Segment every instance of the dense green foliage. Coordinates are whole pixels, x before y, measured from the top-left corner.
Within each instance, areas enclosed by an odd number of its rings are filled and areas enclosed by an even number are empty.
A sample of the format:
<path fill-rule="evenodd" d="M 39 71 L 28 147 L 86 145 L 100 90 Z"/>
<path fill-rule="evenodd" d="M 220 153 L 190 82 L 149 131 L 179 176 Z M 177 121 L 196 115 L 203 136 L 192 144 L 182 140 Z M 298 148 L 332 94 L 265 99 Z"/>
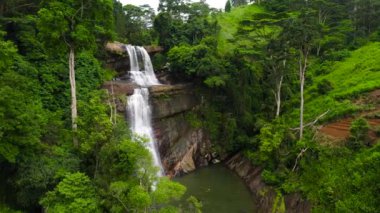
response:
<path fill-rule="evenodd" d="M 318 160 L 314 160 L 310 159 L 304 162 L 302 166 L 304 170 L 299 180 L 293 180 L 294 183 L 302 183 L 299 187 L 307 196 L 310 201 L 315 205 L 314 212 L 378 212 L 379 200 L 376 191 L 380 189 L 376 181 L 379 177 L 379 145 L 372 148 L 364 150 L 358 153 L 342 148 L 336 149 L 326 148 L 319 153 Z"/>
<path fill-rule="evenodd" d="M 153 165 L 149 151 L 145 147 L 145 138 L 133 138 L 122 116 L 110 120 L 110 113 L 109 94 L 100 88 L 104 81 L 109 80 L 115 75 L 112 71 L 104 69 L 104 63 L 101 59 L 104 43 L 116 36 L 121 40 L 133 42 L 145 36 L 141 43 L 148 44 L 152 42 L 152 34 L 140 29 L 153 24 L 153 11 L 146 7 L 141 8 L 128 5 L 120 9 L 120 2 L 91 0 L 81 1 L 72 0 L 36 1 L 7 1 L 0 2 L 0 177 L 0 212 L 17 212 L 12 209 L 30 212 L 136 212 L 148 211 L 153 212 L 165 211 L 178 212 L 179 208 L 172 206 L 173 200 L 180 199 L 186 190 L 184 186 L 156 176 L 157 170 Z M 78 109 L 78 130 L 75 134 L 79 144 L 76 148 L 72 143 L 72 137 L 70 113 L 70 94 L 68 53 L 71 48 L 75 50 L 75 61 Z M 146 23 L 150 17 L 150 24 Z"/>
<path fill-rule="evenodd" d="M 150 44 L 154 42 L 155 40 L 153 28 L 153 22 L 155 15 L 154 10 L 148 5 L 141 5 L 140 7 L 128 4 L 124 6 L 120 3 L 114 0 L 114 2 L 115 31 L 117 32 L 118 41 L 137 45 Z"/>
<path fill-rule="evenodd" d="M 191 114 L 191 122 L 202 126 L 208 130 L 216 150 L 229 153 L 243 151 L 253 164 L 263 167 L 262 176 L 265 182 L 276 188 L 280 194 L 277 206 L 282 206 L 283 198 L 281 194 L 299 192 L 312 203 L 316 212 L 378 212 L 375 181 L 379 167 L 375 163 L 378 152 L 378 146 L 371 148 L 368 136 L 369 125 L 365 120 L 359 119 L 352 122 L 350 138 L 345 141 L 345 146 L 331 148 L 319 143 L 317 125 L 362 111 L 373 109 L 376 105 L 353 101 L 380 87 L 378 63 L 380 21 L 372 15 L 378 10 L 379 1 L 339 1 L 331 0 L 309 1 L 291 0 L 293 1 L 260 1 L 253 5 L 231 8 L 227 2 L 226 8 L 231 11 L 215 15 L 210 12 L 207 21 L 217 25 L 215 34 L 204 35 L 202 41 L 195 43 L 185 40 L 176 44 L 168 51 L 167 58 L 170 64 L 170 70 L 178 79 L 192 81 L 201 87 L 207 101 L 197 115 Z M 298 140 L 300 117 L 300 69 L 305 73 L 305 102 L 303 119 L 305 131 L 302 140 Z M 180 36 L 180 32 L 167 32 L 166 38 Z"/>
<path fill-rule="evenodd" d="M 197 112 L 188 114 L 187 118 L 193 126 L 206 128 L 216 151 L 227 153 L 244 152 L 251 162 L 263 169 L 262 179 L 277 190 L 275 205 L 278 211 L 284 211 L 284 195 L 297 192 L 312 203 L 315 212 L 378 212 L 380 204 L 377 197 L 379 172 L 379 145 L 369 142 L 368 131 L 372 128 L 364 118 L 355 119 L 350 128 L 351 136 L 343 143 L 331 147 L 320 142 L 317 125 L 347 116 L 356 116 L 360 111 L 373 109 L 378 106 L 355 100 L 380 87 L 380 0 L 359 0 L 351 1 L 329 0 L 304 1 L 300 0 L 262 0 L 250 5 L 236 7 L 244 1 L 236 1 L 234 7 L 227 1 L 225 13 L 211 8 L 204 1 L 190 2 L 183 0 L 160 0 L 158 15 L 147 5 L 138 6 L 124 5 L 115 0 L 53 0 L 5 0 L 0 2 L 0 178 L 3 183 L 0 187 L 0 212 L 11 212 L 16 209 L 35 213 L 43 208 L 48 212 L 175 212 L 182 211 L 171 204 L 185 193 L 185 188 L 164 178 L 157 178 L 150 154 L 144 147 L 144 139 L 132 137 L 123 119 L 110 119 L 109 94 L 99 89 L 103 82 L 112 78 L 114 73 L 103 68 L 101 45 L 112 39 L 140 45 L 156 44 L 164 47 L 164 52 L 155 56 L 156 69 L 168 70 L 175 81 L 193 82 L 204 99 Z M 75 48 L 75 61 L 78 101 L 78 131 L 74 134 L 80 144 L 76 148 L 72 143 L 73 133 L 70 127 L 70 95 L 68 51 Z M 300 86 L 304 81 L 305 90 L 304 123 L 305 130 L 303 136 L 298 138 L 300 121 Z M 189 212 L 199 212 L 201 204 L 191 196 Z"/>

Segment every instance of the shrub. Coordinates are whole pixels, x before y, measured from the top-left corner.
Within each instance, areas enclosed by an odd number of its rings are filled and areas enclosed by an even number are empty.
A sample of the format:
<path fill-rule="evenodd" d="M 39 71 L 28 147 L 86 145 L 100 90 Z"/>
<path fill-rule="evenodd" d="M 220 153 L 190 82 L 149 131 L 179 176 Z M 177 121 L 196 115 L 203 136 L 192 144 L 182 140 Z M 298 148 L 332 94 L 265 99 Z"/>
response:
<path fill-rule="evenodd" d="M 350 51 L 345 49 L 346 50 L 334 51 L 326 54 L 325 58 L 332 61 L 341 61 L 350 56 Z"/>
<path fill-rule="evenodd" d="M 318 93 L 324 95 L 322 94 L 326 94 L 330 91 L 333 90 L 333 86 L 331 82 L 329 80 L 325 79 L 321 80 L 323 81 L 318 82 L 317 87 Z"/>
<path fill-rule="evenodd" d="M 359 149 L 365 145 L 366 144 L 368 144 L 368 132 L 370 128 L 370 127 L 366 119 L 362 118 L 357 118 L 359 119 L 354 120 L 351 125 L 350 130 L 351 135 L 348 142 L 348 147 L 355 150 Z"/>

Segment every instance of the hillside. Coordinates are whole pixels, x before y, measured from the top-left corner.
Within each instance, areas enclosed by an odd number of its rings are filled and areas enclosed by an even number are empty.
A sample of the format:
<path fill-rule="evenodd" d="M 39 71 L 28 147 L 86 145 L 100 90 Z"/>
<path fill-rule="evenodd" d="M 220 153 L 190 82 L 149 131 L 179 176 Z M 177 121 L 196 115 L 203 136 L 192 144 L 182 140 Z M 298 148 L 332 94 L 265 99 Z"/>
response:
<path fill-rule="evenodd" d="M 235 36 L 238 30 L 240 22 L 244 20 L 248 20 L 255 14 L 260 13 L 266 11 L 262 7 L 254 5 L 250 6 L 245 6 L 233 8 L 231 12 L 227 13 L 220 14 L 217 18 L 218 23 L 220 27 L 217 37 L 218 43 L 218 51 L 222 54 L 230 53 L 237 47 L 236 40 Z"/>
<path fill-rule="evenodd" d="M 380 212 L 379 186 L 380 172 L 380 0 L 337 1 L 273 0 L 250 1 L 250 5 L 232 8 L 225 11 L 210 8 L 207 1 L 159 0 L 159 8 L 143 5 L 123 4 L 117 0 L 1 0 L 0 5 L 0 178 L 0 212 L 112 212 L 201 212 L 202 205 L 212 202 L 223 210 L 232 212 L 218 204 L 230 205 L 223 195 L 232 193 L 230 189 L 217 186 L 218 191 L 210 200 L 207 195 L 200 200 L 186 193 L 186 187 L 169 179 L 211 164 L 224 164 L 239 175 L 252 194 L 246 193 L 249 204 L 255 203 L 256 212 Z M 216 182 L 221 175 L 211 172 L 205 178 Z M 235 0 L 236 5 L 248 2 Z M 201 184 L 187 185 L 196 188 Z"/>
<path fill-rule="evenodd" d="M 310 121 L 328 110 L 330 112 L 322 119 L 326 121 L 346 116 L 359 111 L 373 110 L 376 106 L 372 103 L 363 103 L 354 101 L 370 92 L 380 88 L 380 62 L 378 59 L 380 56 L 380 43 L 371 43 L 354 51 L 347 52 L 349 56 L 341 61 L 333 62 L 329 62 L 312 67 L 311 73 L 315 74 L 311 77 L 313 84 L 307 87 L 307 91 L 305 97 L 305 120 Z M 320 91 L 318 87 L 327 86 L 329 91 Z M 296 119 L 298 113 L 296 110 L 292 115 Z M 315 75 L 317 72 L 322 74 Z"/>

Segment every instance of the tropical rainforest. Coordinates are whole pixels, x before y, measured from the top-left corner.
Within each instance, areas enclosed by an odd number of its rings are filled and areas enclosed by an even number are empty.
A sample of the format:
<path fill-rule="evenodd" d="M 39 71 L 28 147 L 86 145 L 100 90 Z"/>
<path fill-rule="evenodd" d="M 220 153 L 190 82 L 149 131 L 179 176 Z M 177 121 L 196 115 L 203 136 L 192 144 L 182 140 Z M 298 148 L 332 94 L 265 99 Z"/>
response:
<path fill-rule="evenodd" d="M 379 212 L 380 170 L 380 95 L 376 95 L 380 85 L 380 0 L 260 0 L 247 4 L 243 1 L 227 1 L 224 11 L 210 8 L 204 0 L 197 2 L 182 0 L 161 0 L 157 11 L 148 5 L 137 6 L 123 5 L 118 0 L 1 0 L 0 8 L 0 212 L 200 212 L 201 204 L 193 197 L 189 197 L 186 205 L 175 205 L 175 201 L 182 197 L 187 188 L 164 177 L 158 177 L 144 139 L 133 137 L 123 116 L 112 117 L 110 110 L 110 95 L 100 86 L 115 77 L 115 72 L 105 68 L 105 42 L 116 41 L 138 45 L 159 45 L 164 51 L 152 57 L 156 70 L 169 73 L 176 82 L 192 82 L 206 101 L 189 118 L 192 123 L 206 129 L 213 143 L 214 149 L 221 153 L 231 154 L 241 152 L 255 165 L 263 169 L 262 175 L 263 181 L 275 189 L 279 198 L 291 193 L 298 193 L 312 204 L 312 212 Z M 321 125 L 337 124 L 344 119 L 353 120 L 344 126 L 348 132 L 347 138 L 337 139 L 322 131 Z M 283 204 L 272 212 L 285 212 Z"/>

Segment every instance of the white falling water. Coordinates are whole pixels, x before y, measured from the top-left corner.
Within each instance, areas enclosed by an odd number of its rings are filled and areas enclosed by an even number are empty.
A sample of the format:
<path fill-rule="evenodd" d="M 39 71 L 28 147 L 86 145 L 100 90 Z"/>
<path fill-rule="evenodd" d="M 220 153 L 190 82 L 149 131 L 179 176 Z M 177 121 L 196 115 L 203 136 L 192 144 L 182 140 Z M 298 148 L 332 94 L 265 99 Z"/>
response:
<path fill-rule="evenodd" d="M 160 84 L 155 75 L 149 54 L 147 52 L 143 47 L 137 47 L 129 45 L 127 45 L 126 48 L 129 55 L 130 61 L 131 70 L 130 71 L 131 78 L 134 82 L 140 86 L 147 87 L 154 85 L 158 85 Z M 141 68 L 140 66 L 139 61 L 139 57 L 143 63 Z"/>
<path fill-rule="evenodd" d="M 155 140 L 151 123 L 151 109 L 149 103 L 149 91 L 147 87 L 160 84 L 155 75 L 149 54 L 147 52 L 143 47 L 138 47 L 127 45 L 126 48 L 129 55 L 131 68 L 130 72 L 132 81 L 141 87 L 134 89 L 134 94 L 128 97 L 128 105 L 127 107 L 130 119 L 130 123 L 132 132 L 140 136 L 142 136 L 148 139 L 146 146 L 151 153 L 152 154 L 155 166 L 159 168 L 158 176 L 162 176 L 163 172 L 163 169 Z M 142 63 L 142 69 L 140 69 L 139 61 L 143 62 Z"/>

